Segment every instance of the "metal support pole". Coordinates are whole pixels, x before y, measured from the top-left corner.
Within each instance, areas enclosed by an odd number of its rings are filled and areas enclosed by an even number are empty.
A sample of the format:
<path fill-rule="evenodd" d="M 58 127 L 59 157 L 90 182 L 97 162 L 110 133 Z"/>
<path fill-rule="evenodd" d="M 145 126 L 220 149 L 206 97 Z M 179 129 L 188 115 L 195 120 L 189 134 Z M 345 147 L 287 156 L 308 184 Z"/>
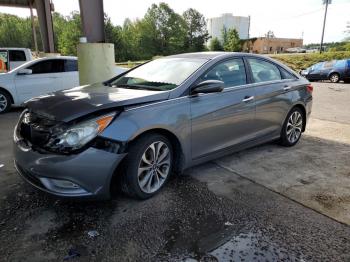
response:
<path fill-rule="evenodd" d="M 35 23 L 33 13 L 32 7 L 32 3 L 30 2 L 29 1 L 30 13 L 31 19 L 32 29 L 33 39 L 35 47 L 35 51 L 38 55 L 38 50 L 37 37 L 35 27 Z"/>
<path fill-rule="evenodd" d="M 322 53 L 323 49 L 323 43 L 324 35 L 326 20 L 327 13 L 328 7 L 328 3 L 329 5 L 330 0 L 324 0 L 325 6 L 325 11 L 323 25 L 322 35 L 321 39 L 320 48 L 320 53 Z"/>
<path fill-rule="evenodd" d="M 53 25 L 51 13 L 51 5 L 49 0 L 35 0 L 35 3 L 39 21 L 40 25 L 41 35 L 43 43 L 43 48 L 45 53 L 54 53 L 54 44 L 53 29 Z"/>
<path fill-rule="evenodd" d="M 88 43 L 103 43 L 105 42 L 104 19 L 103 0 L 79 0 L 80 10 L 81 14 L 83 31 Z"/>

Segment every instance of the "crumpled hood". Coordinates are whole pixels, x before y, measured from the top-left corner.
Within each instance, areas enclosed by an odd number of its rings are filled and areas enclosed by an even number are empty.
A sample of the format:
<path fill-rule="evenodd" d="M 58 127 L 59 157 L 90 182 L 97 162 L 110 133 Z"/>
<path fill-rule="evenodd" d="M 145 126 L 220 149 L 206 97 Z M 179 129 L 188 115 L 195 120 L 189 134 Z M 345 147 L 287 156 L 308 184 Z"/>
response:
<path fill-rule="evenodd" d="M 54 120 L 67 122 L 88 114 L 101 110 L 112 108 L 116 108 L 135 104 L 139 104 L 157 101 L 166 100 L 169 96 L 169 92 L 159 91 L 138 90 L 112 87 L 106 86 L 100 83 L 90 85 L 82 86 L 66 90 L 59 91 L 34 98 L 26 102 L 25 105 L 29 110 Z"/>

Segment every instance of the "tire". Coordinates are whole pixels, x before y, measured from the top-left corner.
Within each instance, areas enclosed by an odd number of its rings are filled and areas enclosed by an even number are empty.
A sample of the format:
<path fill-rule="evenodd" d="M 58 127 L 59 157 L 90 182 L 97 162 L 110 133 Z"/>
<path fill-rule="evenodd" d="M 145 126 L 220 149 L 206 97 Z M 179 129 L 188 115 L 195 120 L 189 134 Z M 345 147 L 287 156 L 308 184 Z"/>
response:
<path fill-rule="evenodd" d="M 350 83 L 350 79 L 344 79 L 344 83 Z"/>
<path fill-rule="evenodd" d="M 122 174 L 121 185 L 121 191 L 131 197 L 142 199 L 146 199 L 151 197 L 158 193 L 161 190 L 168 180 L 171 174 L 173 167 L 173 158 L 174 160 L 173 148 L 169 140 L 165 136 L 157 134 L 151 134 L 140 137 L 130 145 L 128 155 L 124 162 L 121 170 Z M 157 160 L 158 161 L 153 161 L 155 155 Z M 155 152 L 159 150 L 158 154 Z"/>
<path fill-rule="evenodd" d="M 329 76 L 329 80 L 333 83 L 338 83 L 340 79 L 340 77 L 338 73 L 333 73 Z"/>
<path fill-rule="evenodd" d="M 10 109 L 11 105 L 11 99 L 8 93 L 1 90 L 0 91 L 0 114 L 7 112 Z"/>
<path fill-rule="evenodd" d="M 281 131 L 280 140 L 280 144 L 283 146 L 289 147 L 293 146 L 298 143 L 301 137 L 303 128 L 304 128 L 305 124 L 305 120 L 304 114 L 300 108 L 294 107 L 288 114 L 286 118 Z"/>

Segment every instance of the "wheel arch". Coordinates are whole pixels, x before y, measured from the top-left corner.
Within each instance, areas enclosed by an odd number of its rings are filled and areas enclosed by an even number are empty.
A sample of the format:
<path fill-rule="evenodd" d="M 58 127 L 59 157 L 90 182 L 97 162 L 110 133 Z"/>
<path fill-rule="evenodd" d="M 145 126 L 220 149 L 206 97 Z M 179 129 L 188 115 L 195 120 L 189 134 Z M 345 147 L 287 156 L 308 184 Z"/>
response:
<path fill-rule="evenodd" d="M 337 71 L 333 70 L 329 72 L 327 78 L 328 80 L 332 74 L 337 74 L 339 76 L 339 80 L 341 77 L 341 73 Z"/>
<path fill-rule="evenodd" d="M 302 111 L 303 115 L 303 120 L 304 126 L 303 124 L 302 132 L 304 132 L 305 131 L 307 118 L 306 115 L 307 115 L 305 106 L 302 104 L 300 103 L 296 103 L 298 104 L 293 105 L 289 111 L 288 110 L 287 117 L 288 115 L 294 108 L 298 108 Z"/>
<path fill-rule="evenodd" d="M 0 91 L 2 91 L 9 95 L 11 102 L 11 104 L 14 104 L 14 99 L 12 94 L 10 93 L 12 92 L 10 92 L 6 89 L 0 86 Z"/>
<path fill-rule="evenodd" d="M 174 150 L 175 155 L 174 168 L 173 172 L 176 174 L 179 174 L 183 172 L 185 165 L 185 160 L 184 149 L 180 141 L 176 135 L 172 132 L 164 128 L 152 128 L 139 133 L 130 139 L 127 143 L 125 150 L 127 152 L 129 144 L 136 142 L 140 138 L 147 135 L 154 134 L 159 134 L 164 136 L 168 138 Z M 122 178 L 121 174 L 125 167 L 125 157 L 120 164 L 115 168 L 114 172 L 110 181 L 110 191 L 112 197 L 117 193 L 121 191 L 122 183 Z"/>
<path fill-rule="evenodd" d="M 177 173 L 181 173 L 185 164 L 185 158 L 184 149 L 178 137 L 171 131 L 167 129 L 163 128 L 153 128 L 144 131 L 138 134 L 131 140 L 127 143 L 133 143 L 138 139 L 146 135 L 153 134 L 159 134 L 164 136 L 169 139 L 174 151 L 175 157 L 174 167 L 175 167 L 174 171 Z"/>

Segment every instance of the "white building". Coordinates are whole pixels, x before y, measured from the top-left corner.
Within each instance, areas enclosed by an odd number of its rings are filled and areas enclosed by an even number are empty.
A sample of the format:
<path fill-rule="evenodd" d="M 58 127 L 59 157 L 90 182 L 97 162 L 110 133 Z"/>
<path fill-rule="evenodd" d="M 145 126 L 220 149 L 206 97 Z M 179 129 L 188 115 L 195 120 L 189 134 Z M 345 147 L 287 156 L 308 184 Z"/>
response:
<path fill-rule="evenodd" d="M 239 35 L 240 39 L 245 39 L 249 38 L 250 17 L 234 16 L 233 15 L 229 13 L 225 13 L 220 16 L 221 17 L 216 17 L 207 19 L 207 28 L 208 32 L 212 39 L 213 38 L 218 38 L 221 42 L 222 40 L 222 30 L 224 26 L 227 30 L 232 28 L 236 29 Z"/>

